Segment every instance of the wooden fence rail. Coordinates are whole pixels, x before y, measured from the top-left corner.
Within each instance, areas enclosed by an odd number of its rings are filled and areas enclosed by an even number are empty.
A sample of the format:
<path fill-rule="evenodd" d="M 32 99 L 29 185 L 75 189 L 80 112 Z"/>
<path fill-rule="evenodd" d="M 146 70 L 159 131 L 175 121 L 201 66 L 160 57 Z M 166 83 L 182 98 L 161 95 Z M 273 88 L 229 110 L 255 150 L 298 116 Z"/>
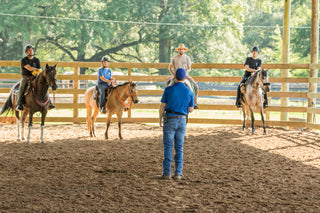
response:
<path fill-rule="evenodd" d="M 40 66 L 44 67 L 47 63 L 50 65 L 58 64 L 58 67 L 66 67 L 73 68 L 73 75 L 57 75 L 57 80 L 64 80 L 73 81 L 73 88 L 67 89 L 59 89 L 53 94 L 58 95 L 62 94 L 69 95 L 72 100 L 70 103 L 54 103 L 58 109 L 73 109 L 73 117 L 56 116 L 52 117 L 47 117 L 46 122 L 71 122 L 75 123 L 86 122 L 86 117 L 79 117 L 79 109 L 85 108 L 85 104 L 79 102 L 80 96 L 84 94 L 86 89 L 79 89 L 80 81 L 97 80 L 97 76 L 91 75 L 80 75 L 79 68 L 97 68 L 102 65 L 98 62 L 42 62 Z M 168 63 L 110 63 L 109 68 L 124 68 L 128 70 L 128 74 L 114 77 L 119 81 L 126 81 L 131 80 L 141 82 L 165 82 L 170 76 L 141 76 L 133 75 L 132 69 L 148 68 L 159 69 L 164 69 L 168 68 Z M 266 113 L 275 112 L 288 112 L 311 113 L 315 116 L 320 114 L 320 109 L 314 107 L 294 106 L 275 106 L 271 105 L 266 111 Z M 266 123 L 269 126 L 275 126 L 316 129 L 320 129 L 320 124 L 314 123 L 308 123 L 304 121 L 293 121 L 267 120 Z M 189 120 L 190 123 L 239 125 L 243 123 L 239 114 L 239 119 L 225 119 L 203 118 L 195 118 L 191 116 Z M 305 92 L 279 92 L 271 91 L 268 97 L 282 97 L 312 99 L 320 99 L 320 94 Z M 269 80 L 272 83 L 295 83 L 299 84 L 320 83 L 320 78 L 298 78 L 288 77 L 284 78 L 278 77 L 270 77 Z M 264 64 L 263 69 L 302 69 L 319 68 L 319 64 Z M 193 69 L 243 69 L 243 64 L 196 64 L 191 65 Z M 194 76 L 195 81 L 200 82 L 240 82 L 241 77 Z M 200 110 L 229 111 L 239 111 L 234 105 L 226 104 L 200 104 Z M 200 90 L 198 96 L 231 97 L 236 96 L 236 91 Z M 157 123 L 159 118 L 155 117 L 133 117 L 131 110 L 126 118 L 122 118 L 124 122 L 134 122 Z M 159 101 L 163 91 L 161 89 L 153 90 L 144 89 L 137 92 L 142 96 L 159 96 Z M 138 109 L 147 110 L 159 108 L 159 104 L 153 103 L 141 103 L 134 106 L 132 109 Z M 0 67 L 20 67 L 20 61 L 0 61 Z M 22 76 L 19 74 L 0 73 L 0 79 L 10 79 L 19 80 Z M 7 94 L 10 92 L 10 88 L 0 88 L 0 93 Z M 105 122 L 105 117 L 98 117 L 97 122 Z M 35 118 L 35 121 L 39 121 L 39 118 Z M 4 103 L 0 102 L 1 106 Z"/>

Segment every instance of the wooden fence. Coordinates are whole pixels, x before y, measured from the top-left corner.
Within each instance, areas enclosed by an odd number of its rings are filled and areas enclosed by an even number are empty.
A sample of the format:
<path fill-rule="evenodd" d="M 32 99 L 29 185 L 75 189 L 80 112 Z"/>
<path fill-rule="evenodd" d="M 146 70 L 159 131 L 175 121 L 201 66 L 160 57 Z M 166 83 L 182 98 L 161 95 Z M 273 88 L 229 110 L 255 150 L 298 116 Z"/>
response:
<path fill-rule="evenodd" d="M 79 117 L 79 109 L 85 108 L 84 103 L 79 103 L 79 95 L 84 94 L 86 89 L 79 89 L 80 81 L 91 80 L 97 80 L 97 76 L 93 75 L 79 75 L 80 68 L 97 68 L 102 65 L 98 62 L 42 62 L 40 66 L 44 67 L 46 63 L 53 65 L 58 63 L 58 67 L 64 67 L 73 68 L 73 75 L 57 75 L 57 80 L 66 80 L 73 81 L 73 88 L 67 89 L 59 89 L 53 94 L 65 94 L 72 95 L 73 99 L 73 103 L 55 103 L 56 107 L 62 109 L 73 109 L 73 117 L 65 117 L 58 114 L 55 116 L 47 117 L 46 122 L 68 122 L 77 123 L 86 122 L 86 117 Z M 166 81 L 170 76 L 140 76 L 132 75 L 132 69 L 141 68 L 168 69 L 168 63 L 110 63 L 109 68 L 123 68 L 128 70 L 128 74 L 123 76 L 114 76 L 118 80 L 124 81 L 155 82 Z M 299 128 L 320 129 L 320 124 L 302 121 L 269 120 L 267 115 L 266 126 L 277 126 Z M 313 107 L 274 106 L 270 105 L 266 112 L 289 112 L 310 113 L 314 116 L 320 113 L 320 109 Z M 229 119 L 199 118 L 191 117 L 188 123 L 213 124 L 221 124 L 238 125 L 243 124 L 239 113 L 239 119 Z M 143 103 L 134 105 L 132 109 L 159 109 L 160 97 L 163 91 L 161 89 L 155 90 L 138 90 L 139 95 L 146 96 L 159 96 L 159 103 Z M 307 92 L 277 92 L 271 91 L 268 97 L 279 97 L 315 99 L 320 99 L 320 94 Z M 320 69 L 319 64 L 263 64 L 264 69 Z M 272 83 L 298 83 L 313 84 L 320 83 L 320 78 L 298 78 L 288 77 L 284 78 L 278 77 L 270 77 L 269 80 Z M 193 64 L 192 69 L 243 69 L 243 64 Z M 226 77 L 204 76 L 194 76 L 195 81 L 200 82 L 240 82 L 242 77 Z M 240 111 L 232 104 L 225 105 L 207 104 L 200 104 L 200 110 Z M 123 122 L 129 122 L 158 123 L 158 117 L 135 117 L 130 110 L 127 117 L 123 118 Z M 215 96 L 232 97 L 236 96 L 236 91 L 199 90 L 199 96 Z M 20 67 L 20 61 L 0 61 L 0 67 Z M 20 80 L 21 74 L 14 74 L 0 73 L 0 79 L 13 79 Z M 11 88 L 0 88 L 0 93 L 8 94 Z M 97 117 L 97 122 L 105 122 L 105 117 Z M 34 120 L 39 122 L 39 117 Z M 0 101 L 0 106 L 4 103 Z"/>

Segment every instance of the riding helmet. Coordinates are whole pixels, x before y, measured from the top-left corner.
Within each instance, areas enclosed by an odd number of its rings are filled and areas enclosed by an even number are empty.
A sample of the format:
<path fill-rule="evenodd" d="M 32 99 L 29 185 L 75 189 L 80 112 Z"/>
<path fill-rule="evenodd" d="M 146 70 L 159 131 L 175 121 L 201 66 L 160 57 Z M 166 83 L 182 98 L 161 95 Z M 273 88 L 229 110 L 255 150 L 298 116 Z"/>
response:
<path fill-rule="evenodd" d="M 255 51 L 260 52 L 259 48 L 255 46 L 254 46 L 251 51 L 251 52 Z"/>
<path fill-rule="evenodd" d="M 110 61 L 109 57 L 105 56 L 103 56 L 101 60 L 101 62 L 106 61 L 110 62 Z"/>
<path fill-rule="evenodd" d="M 24 49 L 25 53 L 26 52 L 31 48 L 34 49 L 33 45 L 29 44 L 27 44 Z"/>

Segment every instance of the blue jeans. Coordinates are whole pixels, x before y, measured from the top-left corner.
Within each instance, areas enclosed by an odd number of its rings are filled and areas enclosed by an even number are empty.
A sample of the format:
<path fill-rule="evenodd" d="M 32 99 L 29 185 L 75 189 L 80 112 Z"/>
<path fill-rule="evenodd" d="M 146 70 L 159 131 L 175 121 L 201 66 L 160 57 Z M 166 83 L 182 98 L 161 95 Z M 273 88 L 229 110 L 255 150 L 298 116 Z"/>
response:
<path fill-rule="evenodd" d="M 106 84 L 98 83 L 98 87 L 100 95 L 99 94 L 100 109 L 104 106 L 104 104 L 106 96 L 106 90 L 108 87 L 108 85 Z"/>
<path fill-rule="evenodd" d="M 184 138 L 186 131 L 186 118 L 176 118 L 172 119 L 168 119 L 168 122 L 163 124 L 163 141 L 164 151 L 163 170 L 163 174 L 170 175 L 171 175 L 172 150 L 173 146 L 173 142 L 174 140 L 175 156 L 174 158 L 175 162 L 175 175 L 182 175 L 183 163 L 183 150 Z"/>

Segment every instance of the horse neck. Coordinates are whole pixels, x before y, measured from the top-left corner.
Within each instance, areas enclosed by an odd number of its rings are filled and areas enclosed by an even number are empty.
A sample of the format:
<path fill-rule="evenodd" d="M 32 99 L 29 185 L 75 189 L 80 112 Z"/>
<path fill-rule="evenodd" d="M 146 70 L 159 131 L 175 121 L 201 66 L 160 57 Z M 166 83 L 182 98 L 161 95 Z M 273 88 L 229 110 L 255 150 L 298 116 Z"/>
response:
<path fill-rule="evenodd" d="M 255 72 L 255 75 L 251 78 L 250 83 L 253 88 L 258 88 L 259 86 L 259 72 L 258 74 L 259 70 L 256 74 Z"/>
<path fill-rule="evenodd" d="M 130 96 L 130 95 L 127 88 L 129 84 L 123 84 L 125 85 L 116 86 L 118 87 L 114 88 L 118 94 L 120 98 L 120 99 L 125 100 Z"/>
<path fill-rule="evenodd" d="M 33 88 L 36 96 L 39 97 L 45 97 L 48 93 L 49 86 L 44 75 L 43 74 L 44 71 L 38 75 L 34 81 Z"/>

